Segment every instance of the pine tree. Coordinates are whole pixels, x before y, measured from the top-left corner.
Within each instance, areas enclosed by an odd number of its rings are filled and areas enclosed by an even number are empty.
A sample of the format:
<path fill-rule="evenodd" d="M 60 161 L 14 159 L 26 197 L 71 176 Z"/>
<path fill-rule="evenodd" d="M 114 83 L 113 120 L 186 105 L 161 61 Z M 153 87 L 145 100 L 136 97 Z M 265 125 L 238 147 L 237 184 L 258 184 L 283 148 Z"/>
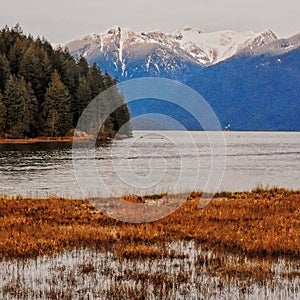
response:
<path fill-rule="evenodd" d="M 36 49 L 34 45 L 31 45 L 25 52 L 23 57 L 20 63 L 19 74 L 20 75 L 24 77 L 26 81 L 31 83 L 37 91 L 41 89 L 41 85 L 39 77 L 39 74 L 42 72 L 40 62 L 36 54 Z"/>
<path fill-rule="evenodd" d="M 27 137 L 35 137 L 39 135 L 39 125 L 38 127 L 40 117 L 39 116 L 39 109 L 38 102 L 35 96 L 32 88 L 30 83 L 26 83 L 23 77 L 21 77 L 21 85 L 24 90 L 25 94 L 25 100 L 23 110 L 23 117 L 24 135 Z"/>
<path fill-rule="evenodd" d="M 115 78 L 113 78 L 106 72 L 105 71 L 103 78 L 104 89 L 106 89 L 117 84 L 118 82 L 119 81 Z"/>
<path fill-rule="evenodd" d="M 72 56 L 65 50 L 64 51 L 61 47 L 55 51 L 55 53 L 53 57 L 53 66 L 57 71 L 60 75 L 62 81 L 67 87 L 71 96 L 74 96 L 76 92 L 79 82 L 79 71 L 76 62 Z"/>
<path fill-rule="evenodd" d="M 35 118 L 37 115 L 37 102 L 35 98 L 29 85 L 27 85 L 23 77 L 18 78 L 18 77 L 14 75 L 10 75 L 6 85 L 4 99 L 4 103 L 6 111 L 5 130 L 11 138 L 21 138 L 31 136 L 31 132 L 35 125 Z"/>
<path fill-rule="evenodd" d="M 51 78 L 52 72 L 52 67 L 46 53 L 43 49 L 37 49 L 35 45 L 33 44 L 26 50 L 22 59 L 20 63 L 19 74 L 25 78 L 28 83 L 29 81 L 32 87 L 40 107 L 44 101 L 44 97 Z"/>
<path fill-rule="evenodd" d="M 6 27 L 0 31 L 0 91 L 3 97 L 0 103 L 0 135 L 17 138 L 38 136 L 44 134 L 51 136 L 63 136 L 70 133 L 71 129 L 75 127 L 80 116 L 91 100 L 99 96 L 98 107 L 96 107 L 98 117 L 102 120 L 107 112 L 111 112 L 113 107 L 120 107 L 107 118 L 100 131 L 100 135 L 113 137 L 123 125 L 122 134 L 131 131 L 130 125 L 123 126 L 130 118 L 129 111 L 123 97 L 116 87 L 111 91 L 112 94 L 105 99 L 101 99 L 101 93 L 118 82 L 107 73 L 103 74 L 96 64 L 89 66 L 86 59 L 82 57 L 76 61 L 67 50 L 59 49 L 54 50 L 49 42 L 39 38 L 35 39 L 31 36 L 25 36 L 19 24 L 11 29 Z M 94 129 L 99 129 L 97 120 L 89 120 Z M 90 113 L 95 115 L 94 111 Z"/>
<path fill-rule="evenodd" d="M 5 130 L 9 137 L 17 138 L 22 136 L 22 132 L 19 132 L 19 127 L 21 127 L 21 110 L 23 98 L 23 94 L 18 81 L 17 77 L 14 75 L 10 75 L 10 76 L 6 83 L 4 98 L 4 103 L 6 110 L 6 115 Z"/>
<path fill-rule="evenodd" d="M 129 137 L 132 136 L 132 126 L 130 120 L 130 113 L 127 105 L 123 102 L 122 106 L 119 107 L 116 112 L 116 120 L 117 122 L 115 130 L 117 131 L 119 135 L 125 135 Z"/>
<path fill-rule="evenodd" d="M 92 98 L 94 98 L 98 95 L 103 91 L 104 91 L 106 87 L 105 84 L 103 76 L 100 70 L 95 63 L 89 70 L 87 76 L 87 80 L 90 86 L 90 87 L 92 94 Z"/>
<path fill-rule="evenodd" d="M 61 77 L 55 69 L 50 84 L 46 92 L 43 113 L 44 118 L 45 122 L 45 132 L 47 135 L 52 137 L 57 136 L 64 136 L 68 134 L 72 127 L 72 115 L 71 110 L 70 95 L 68 90 L 61 80 Z"/>
<path fill-rule="evenodd" d="M 92 94 L 89 83 L 87 82 L 86 78 L 81 78 L 80 81 L 77 91 L 76 96 L 76 102 L 75 102 L 73 107 L 74 119 L 74 126 L 76 126 L 77 122 L 81 115 L 83 111 L 87 106 L 92 99 Z"/>
<path fill-rule="evenodd" d="M 66 55 L 65 53 L 66 58 L 65 63 L 65 68 L 64 77 L 62 74 L 61 77 L 63 82 L 67 87 L 69 91 L 72 98 L 76 93 L 77 88 L 79 83 L 79 71 L 77 65 L 75 61 L 70 55 L 71 54 Z"/>
<path fill-rule="evenodd" d="M 89 71 L 89 67 L 87 62 L 85 58 L 84 57 L 80 57 L 80 58 L 77 63 L 79 71 L 79 74 L 81 78 L 83 77 L 87 77 Z"/>
<path fill-rule="evenodd" d="M 114 131 L 120 135 L 124 135 L 131 136 L 131 132 L 132 130 L 130 122 L 130 114 L 127 105 L 125 104 L 125 100 L 123 94 L 121 94 L 117 87 L 113 86 L 111 89 L 110 87 L 111 93 L 110 101 L 112 105 L 113 103 L 113 108 L 117 108 L 111 113 L 111 118 L 113 123 L 113 127 Z"/>
<path fill-rule="evenodd" d="M 5 55 L 2 55 L 0 52 L 0 90 L 3 91 L 4 91 L 5 86 L 6 82 L 9 77 L 10 73 L 10 70 L 9 63 Z"/>
<path fill-rule="evenodd" d="M 5 106 L 3 102 L 3 98 L 1 92 L 0 93 L 0 137 L 4 136 L 4 128 L 5 124 L 6 112 Z"/>
<path fill-rule="evenodd" d="M 6 54 L 7 58 L 8 58 L 10 51 L 14 46 L 17 40 L 22 41 L 20 40 L 24 40 L 25 36 L 24 36 L 22 31 L 19 27 L 19 24 L 18 24 L 10 30 L 7 25 L 1 32 L 0 35 L 0 50 L 1 52 Z"/>
<path fill-rule="evenodd" d="M 11 73 L 14 75 L 17 75 L 19 71 L 20 63 L 22 59 L 23 55 L 25 51 L 26 46 L 26 42 L 23 41 L 18 37 L 10 50 L 8 54 L 8 58 L 10 66 Z"/>

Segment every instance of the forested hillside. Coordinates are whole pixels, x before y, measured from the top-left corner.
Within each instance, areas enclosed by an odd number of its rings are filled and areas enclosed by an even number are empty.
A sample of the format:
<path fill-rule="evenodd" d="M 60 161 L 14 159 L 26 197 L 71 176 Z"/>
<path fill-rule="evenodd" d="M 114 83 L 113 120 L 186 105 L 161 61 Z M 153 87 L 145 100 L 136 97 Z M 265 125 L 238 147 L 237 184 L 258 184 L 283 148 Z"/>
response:
<path fill-rule="evenodd" d="M 0 31 L 0 137 L 11 138 L 20 138 L 44 136 L 49 137 L 58 137 L 71 135 L 83 110 L 92 99 L 100 93 L 115 84 L 116 80 L 100 70 L 96 65 L 89 66 L 86 60 L 82 57 L 76 60 L 67 51 L 60 48 L 54 50 L 50 43 L 43 38 L 35 38 L 23 34 L 21 27 L 17 25 L 10 29 L 6 27 Z M 101 135 L 113 137 L 123 124 L 129 121 L 130 116 L 126 103 L 119 108 L 106 120 L 105 124 L 101 129 Z M 130 136 L 130 126 L 126 126 L 122 133 Z M 123 96 L 118 92 L 119 101 L 125 102 Z"/>

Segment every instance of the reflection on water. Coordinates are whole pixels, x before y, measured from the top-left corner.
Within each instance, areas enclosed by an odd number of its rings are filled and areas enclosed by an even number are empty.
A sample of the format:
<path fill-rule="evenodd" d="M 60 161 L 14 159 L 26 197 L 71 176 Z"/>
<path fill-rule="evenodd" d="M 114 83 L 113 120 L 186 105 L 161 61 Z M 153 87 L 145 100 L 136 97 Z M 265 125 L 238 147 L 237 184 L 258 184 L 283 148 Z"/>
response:
<path fill-rule="evenodd" d="M 76 250 L 51 257 L 39 257 L 35 259 L 0 262 L 0 299 L 6 299 L 271 299 L 300 299 L 300 281 L 299 276 L 289 276 L 293 274 L 299 274 L 299 267 L 296 263 L 279 260 L 272 262 L 257 261 L 230 255 L 218 255 L 214 252 L 201 250 L 194 241 L 188 242 L 173 242 L 167 246 L 168 250 L 172 255 L 162 258 L 127 259 L 118 257 L 109 251 L 105 252 L 89 250 Z"/>
<path fill-rule="evenodd" d="M 144 132 L 139 134 L 139 138 L 117 141 L 110 144 L 100 144 L 97 149 L 95 159 L 98 172 L 108 189 L 114 194 L 137 193 L 146 193 L 184 191 L 195 189 L 201 190 L 207 182 L 211 165 L 211 149 L 206 134 L 202 132 Z M 300 189 L 300 133 L 270 132 L 224 132 L 227 149 L 225 172 L 220 190 L 248 190 L 258 185 L 268 186 L 278 186 L 295 189 Z M 34 196 L 56 195 L 71 197 L 83 197 L 76 181 L 72 160 L 72 145 L 68 143 L 38 143 L 36 144 L 12 144 L 0 145 L 0 194 L 14 195 L 18 194 Z M 97 189 L 93 183 L 88 187 L 90 170 L 86 159 L 83 144 L 82 167 L 86 175 L 87 189 L 99 194 L 105 193 L 102 188 Z M 147 189 L 142 188 L 147 185 Z"/>
<path fill-rule="evenodd" d="M 69 195 L 68 190 L 77 189 L 77 187 L 72 168 L 71 143 L 37 143 L 35 144 L 12 144 L 0 145 L 0 188 L 1 194 L 15 195 L 18 194 L 34 196 L 39 195 L 48 195 L 52 194 Z"/>

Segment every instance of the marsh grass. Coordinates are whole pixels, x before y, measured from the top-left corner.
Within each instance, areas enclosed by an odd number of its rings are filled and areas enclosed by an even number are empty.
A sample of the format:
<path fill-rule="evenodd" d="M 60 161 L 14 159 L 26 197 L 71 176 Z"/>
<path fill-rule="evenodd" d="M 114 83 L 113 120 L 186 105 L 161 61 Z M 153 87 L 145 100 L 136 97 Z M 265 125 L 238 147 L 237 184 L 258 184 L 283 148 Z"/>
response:
<path fill-rule="evenodd" d="M 5 197 L 0 198 L 0 259 L 7 258 L 23 258 L 51 254 L 76 248 L 89 247 L 104 249 L 111 248 L 112 244 L 125 245 L 122 251 L 115 249 L 121 255 L 134 255 L 134 250 L 145 255 L 164 256 L 164 248 L 160 245 L 157 249 L 153 246 L 156 242 L 162 244 L 176 240 L 194 240 L 200 242 L 202 247 L 215 248 L 219 250 L 248 255 L 250 257 L 278 257 L 299 258 L 300 252 L 300 193 L 280 189 L 256 190 L 251 192 L 230 194 L 221 193 L 203 209 L 197 208 L 200 200 L 199 194 L 195 193 L 175 212 L 169 216 L 155 222 L 142 224 L 135 224 L 125 223 L 110 218 L 95 210 L 87 200 L 71 200 L 53 197 L 46 199 L 28 199 L 20 197 L 11 198 Z M 134 195 L 129 197 L 135 202 L 138 197 Z M 148 197 L 143 197 L 141 201 L 147 201 Z"/>
<path fill-rule="evenodd" d="M 127 258 L 111 251 L 102 252 L 98 250 L 84 249 L 67 252 L 50 257 L 46 256 L 30 259 L 14 260 L 0 263 L 0 267 L 2 279 L 0 283 L 0 297 L 4 299 L 221 299 L 249 299 L 296 299 L 300 294 L 299 286 L 300 282 L 300 277 L 286 278 L 285 274 L 288 269 L 290 274 L 298 270 L 297 264 L 283 260 L 250 259 L 240 255 L 224 255 L 224 253 L 208 250 L 203 250 L 195 241 L 177 241 L 166 244 L 166 250 L 176 254 L 171 257 L 133 257 Z"/>
<path fill-rule="evenodd" d="M 195 298 L 218 299 L 222 294 L 242 299 L 250 295 L 257 297 L 267 295 L 266 299 L 299 297 L 300 273 L 299 257 L 300 253 L 300 192 L 277 189 L 265 189 L 257 188 L 251 192 L 239 193 L 222 192 L 216 195 L 206 208 L 199 210 L 198 205 L 201 200 L 201 193 L 193 192 L 185 203 L 172 215 L 152 223 L 138 224 L 124 223 L 110 218 L 97 211 L 88 200 L 74 200 L 52 197 L 45 199 L 31 199 L 19 197 L 1 197 L 0 204 L 0 296 L 6 299 L 69 299 L 89 297 L 98 299 L 178 299 Z M 136 203 L 152 203 L 167 196 L 171 204 L 179 196 L 162 194 L 151 196 L 124 195 L 124 200 Z"/>

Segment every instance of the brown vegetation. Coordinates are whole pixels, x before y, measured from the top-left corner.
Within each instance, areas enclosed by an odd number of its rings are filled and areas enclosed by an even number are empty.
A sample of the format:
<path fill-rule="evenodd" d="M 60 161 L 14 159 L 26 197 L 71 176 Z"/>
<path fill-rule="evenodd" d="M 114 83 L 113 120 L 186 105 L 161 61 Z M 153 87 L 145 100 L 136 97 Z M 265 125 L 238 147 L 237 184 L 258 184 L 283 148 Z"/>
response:
<path fill-rule="evenodd" d="M 71 143 L 74 141 L 78 142 L 83 141 L 89 141 L 93 138 L 89 136 L 85 137 L 75 136 L 77 137 L 71 136 L 66 136 L 64 137 L 44 137 L 17 139 L 0 138 L 0 144 L 27 144 L 55 142 L 62 142 Z"/>
<path fill-rule="evenodd" d="M 300 252 L 300 192 L 292 192 L 280 189 L 267 190 L 257 189 L 248 193 L 221 193 L 203 209 L 198 209 L 199 194 L 195 193 L 183 206 L 170 216 L 156 222 L 143 224 L 130 224 L 111 219 L 96 211 L 87 200 L 70 200 L 59 198 L 38 199 L 12 198 L 3 197 L 0 201 L 0 258 L 31 257 L 59 252 L 75 248 L 88 247 L 106 250 L 111 249 L 117 254 L 126 258 L 163 257 L 167 255 L 165 245 L 168 241 L 194 239 L 204 248 L 210 248 L 240 254 L 244 254 L 250 257 L 276 257 L 299 258 Z M 242 270 L 241 272 L 253 272 L 250 270 Z"/>

